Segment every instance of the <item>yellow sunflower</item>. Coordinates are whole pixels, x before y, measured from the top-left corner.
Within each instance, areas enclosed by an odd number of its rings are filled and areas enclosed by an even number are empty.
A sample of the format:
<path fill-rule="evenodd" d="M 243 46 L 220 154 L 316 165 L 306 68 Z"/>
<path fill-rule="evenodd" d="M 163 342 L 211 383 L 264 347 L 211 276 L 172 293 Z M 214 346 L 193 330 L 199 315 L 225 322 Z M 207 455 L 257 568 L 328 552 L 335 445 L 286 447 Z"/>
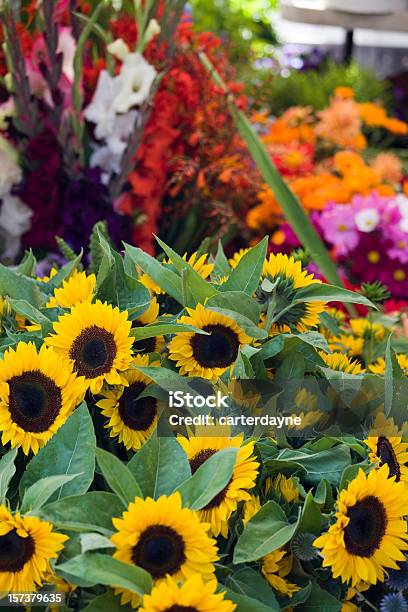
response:
<path fill-rule="evenodd" d="M 153 337 L 134 341 L 133 347 L 136 352 L 147 353 L 160 352 L 164 345 L 164 340 L 163 336 L 157 336 Z M 142 327 L 146 325 L 154 323 L 157 319 L 159 314 L 159 305 L 156 298 L 153 297 L 147 310 L 143 314 L 132 321 L 132 327 L 135 328 Z"/>
<path fill-rule="evenodd" d="M 384 326 L 378 323 L 371 323 L 368 319 L 362 318 L 358 318 L 356 319 L 350 319 L 350 326 L 352 331 L 355 336 L 364 338 L 368 338 L 372 335 L 374 336 L 375 340 L 380 341 L 384 339 L 385 335 L 385 330 Z"/>
<path fill-rule="evenodd" d="M 110 429 L 110 437 L 118 437 L 119 441 L 124 444 L 127 449 L 138 450 L 147 440 L 155 429 L 158 418 L 158 400 L 153 397 L 137 398 L 147 387 L 152 382 L 149 378 L 134 368 L 126 371 L 121 375 L 126 379 L 127 386 L 119 385 L 101 392 L 103 398 L 96 403 L 102 410 L 102 414 L 110 419 L 105 427 Z M 132 366 L 149 366 L 149 355 L 136 355 L 133 361 Z"/>
<path fill-rule="evenodd" d="M 214 268 L 214 264 L 208 263 L 208 254 L 204 254 L 200 256 L 196 252 L 188 257 L 186 253 L 183 255 L 183 259 L 204 279 L 208 279 Z M 138 280 L 153 294 L 159 295 L 166 292 L 152 279 L 146 274 L 142 274 Z M 171 266 L 172 262 L 169 258 L 163 262 L 164 265 Z"/>
<path fill-rule="evenodd" d="M 234 269 L 236 268 L 239 262 L 240 262 L 244 255 L 249 252 L 250 248 L 241 248 L 239 251 L 235 252 L 233 256 L 228 260 L 229 265 Z"/>
<path fill-rule="evenodd" d="M 283 474 L 279 473 L 274 479 L 268 477 L 265 481 L 265 492 L 266 494 L 272 491 L 276 491 L 284 501 L 288 503 L 295 502 L 299 501 L 299 489 L 297 485 L 295 480 L 291 477 L 287 477 Z"/>
<path fill-rule="evenodd" d="M 336 522 L 322 535 L 315 540 L 314 546 L 322 549 L 323 567 L 330 567 L 334 578 L 340 577 L 342 582 L 349 583 L 354 586 L 362 580 L 370 584 L 384 581 L 387 568 L 398 569 L 397 562 L 406 560 L 403 552 L 408 549 L 407 523 L 404 518 L 408 510 L 408 490 L 403 483 L 395 483 L 395 477 L 389 478 L 389 465 L 384 465 L 378 470 L 373 470 L 367 475 L 360 469 L 356 478 L 350 482 L 347 488 L 341 491 L 337 503 Z"/>
<path fill-rule="evenodd" d="M 22 516 L 17 512 L 14 516 L 3 504 L 0 508 L 0 592 L 34 592 L 43 584 L 46 574 L 51 571 L 50 560 L 57 558 L 59 553 L 68 539 L 66 535 L 55 533 L 51 524 L 32 516 Z"/>
<path fill-rule="evenodd" d="M 84 376 L 87 385 L 92 393 L 99 393 L 105 380 L 110 385 L 121 384 L 127 385 L 126 379 L 121 375 L 122 371 L 128 369 L 131 363 L 133 338 L 130 336 L 131 324 L 127 317 L 127 312 L 120 312 L 119 309 L 98 300 L 94 304 L 83 302 L 71 308 L 71 312 L 60 316 L 58 322 L 53 324 L 55 334 L 45 339 L 45 343 L 63 356 L 78 375 Z"/>
<path fill-rule="evenodd" d="M 340 353 L 336 353 L 328 354 L 321 351 L 319 353 L 328 368 L 338 371 L 350 374 L 357 375 L 365 372 L 361 365 L 357 360 L 352 360 L 344 354 Z"/>
<path fill-rule="evenodd" d="M 243 511 L 244 510 L 242 521 L 245 526 L 255 515 L 261 509 L 261 505 L 259 496 L 252 495 L 249 500 L 244 503 Z"/>
<path fill-rule="evenodd" d="M 262 274 L 262 280 L 267 279 L 275 286 L 274 293 L 279 311 L 284 311 L 297 297 L 297 290 L 322 282 L 302 269 L 301 262 L 280 253 L 276 255 L 271 254 L 264 264 Z M 287 332 L 294 328 L 302 332 L 319 324 L 319 316 L 325 309 L 325 302 L 315 302 L 311 301 L 297 304 L 286 310 L 274 323 L 270 332 Z M 261 304 L 266 297 L 262 287 L 258 290 L 258 298 Z"/>
<path fill-rule="evenodd" d="M 243 433 L 233 438 L 225 436 L 215 437 L 208 437 L 207 430 L 197 427 L 197 433 L 203 435 L 191 436 L 187 438 L 181 436 L 177 438 L 186 453 L 189 460 L 193 475 L 203 463 L 218 451 L 225 448 L 237 448 L 238 452 L 235 467 L 230 481 L 225 488 L 216 495 L 199 513 L 202 521 L 211 525 L 211 533 L 217 537 L 220 533 L 226 538 L 228 534 L 228 522 L 231 516 L 235 512 L 240 501 L 247 501 L 251 499 L 249 491 L 254 487 L 258 473 L 259 464 L 254 455 L 254 441 L 243 445 Z"/>
<path fill-rule="evenodd" d="M 9 348 L 0 361 L 0 428 L 3 444 L 11 443 L 12 447 L 22 447 L 23 452 L 27 455 L 30 449 L 35 453 L 54 435 L 84 396 L 86 389 L 85 380 L 81 377 L 76 377 L 71 368 L 61 357 L 52 350 L 43 345 L 38 353 L 34 344 L 20 342 L 15 349 Z"/>
<path fill-rule="evenodd" d="M 284 549 L 280 548 L 270 553 L 263 558 L 261 564 L 261 571 L 264 576 L 273 589 L 277 591 L 281 595 L 291 597 L 302 588 L 299 586 L 286 580 L 286 576 L 291 572 L 293 563 L 292 555 L 287 553 Z"/>
<path fill-rule="evenodd" d="M 234 320 L 224 315 L 211 310 L 207 310 L 203 305 L 199 304 L 195 309 L 186 308 L 189 316 L 182 316 L 177 322 L 190 325 L 209 333 L 205 334 L 190 332 L 182 332 L 175 335 L 168 345 L 169 357 L 180 369 L 180 373 L 212 380 L 219 377 L 234 364 L 240 347 L 251 342 L 251 338 L 242 330 Z"/>
<path fill-rule="evenodd" d="M 384 358 L 379 358 L 376 362 L 372 363 L 368 368 L 370 372 L 379 375 L 384 375 L 386 368 L 386 363 Z M 406 376 L 408 376 L 408 355 L 402 353 L 397 355 L 397 360 L 400 367 L 403 371 Z"/>
<path fill-rule="evenodd" d="M 353 357 L 357 357 L 362 355 L 364 347 L 364 339 L 360 337 L 355 337 L 351 335 L 342 334 L 341 336 L 337 337 L 333 337 L 329 338 L 329 346 L 332 351 L 337 352 L 342 352 L 347 354 Z"/>
<path fill-rule="evenodd" d="M 213 580 L 205 583 L 200 575 L 196 574 L 188 578 L 184 584 L 178 583 L 173 578 L 169 577 L 158 585 L 154 587 L 150 594 L 144 596 L 140 612 L 224 612 L 233 612 L 236 608 L 236 604 L 230 601 L 225 599 L 225 592 L 216 593 L 217 585 L 217 581 Z"/>
<path fill-rule="evenodd" d="M 396 482 L 402 481 L 408 484 L 408 443 L 401 442 L 403 438 L 399 437 L 380 435 L 382 436 L 371 436 L 366 439 L 365 443 L 370 450 L 369 458 L 372 463 L 377 463 L 380 467 L 385 464 L 388 466 L 390 476 L 395 476 Z"/>
<path fill-rule="evenodd" d="M 187 508 L 183 508 L 180 494 L 176 492 L 169 496 L 161 496 L 157 501 L 149 497 L 145 499 L 137 498 L 128 507 L 121 518 L 114 518 L 113 523 L 117 531 L 111 538 L 116 550 L 113 556 L 123 562 L 141 567 L 150 573 L 155 583 L 170 576 L 177 581 L 183 581 L 194 575 L 201 575 L 205 581 L 213 579 L 215 569 L 214 564 L 218 559 L 216 541 L 207 535 L 209 525 L 200 522 L 198 514 Z M 122 589 L 116 589 L 115 593 L 121 593 L 122 604 L 130 602 L 135 608 L 140 602 L 139 596 Z"/>
<path fill-rule="evenodd" d="M 52 308 L 58 306 L 62 308 L 70 308 L 75 305 L 82 302 L 91 302 L 95 296 L 96 288 L 96 278 L 95 274 L 86 275 L 86 273 L 75 270 L 68 280 L 64 280 L 61 287 L 54 289 L 54 294 L 47 303 L 47 307 Z"/>

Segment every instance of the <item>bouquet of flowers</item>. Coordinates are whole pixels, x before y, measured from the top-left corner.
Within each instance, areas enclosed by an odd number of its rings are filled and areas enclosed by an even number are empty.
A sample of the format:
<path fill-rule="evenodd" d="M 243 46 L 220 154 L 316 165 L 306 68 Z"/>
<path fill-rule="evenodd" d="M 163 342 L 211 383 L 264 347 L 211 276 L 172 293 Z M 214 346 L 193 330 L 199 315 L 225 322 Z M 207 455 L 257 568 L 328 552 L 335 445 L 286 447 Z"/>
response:
<path fill-rule="evenodd" d="M 407 338 L 395 333 L 396 319 L 379 311 L 381 297 L 373 286 L 365 295 L 324 284 L 303 269 L 301 263 L 284 254 L 267 254 L 267 239 L 228 260 L 220 244 L 214 257 L 202 250 L 184 258 L 160 240 L 166 259 L 159 261 L 142 250 L 125 243 L 123 255 L 114 250 L 101 224 L 93 231 L 88 268 L 80 255 L 72 253 L 68 262 L 45 277 L 37 275 L 37 262 L 30 250 L 14 270 L 0 265 L 2 304 L 0 350 L 0 427 L 2 446 L 0 464 L 0 590 L 12 603 L 21 591 L 22 603 L 52 604 L 64 597 L 66 610 L 107 610 L 241 612 L 316 607 L 386 610 L 405 605 L 407 585 L 408 446 L 404 424 L 406 410 Z M 333 301 L 364 305 L 370 313 L 360 320 L 328 306 Z"/>
<path fill-rule="evenodd" d="M 3 47 L 0 53 L 1 98 L 0 115 L 0 226 L 3 261 L 14 261 L 20 253 L 21 242 L 43 254 L 56 250 L 55 236 L 61 236 L 74 251 L 86 246 L 93 225 L 99 220 L 106 220 L 112 240 L 119 245 L 121 239 L 131 240 L 149 250 L 153 250 L 152 233 L 162 232 L 174 244 L 187 241 L 182 229 L 188 215 L 192 219 L 199 214 L 216 233 L 224 221 L 224 210 L 214 195 L 204 208 L 189 198 L 189 186 L 197 181 L 210 184 L 210 169 L 219 157 L 229 157 L 234 147 L 234 130 L 222 92 L 207 77 L 197 54 L 202 51 L 215 60 L 234 92 L 239 93 L 240 87 L 232 81 L 233 74 L 218 39 L 210 34 L 195 34 L 179 0 L 139 2 L 99 2 L 93 3 L 47 0 L 43 2 L 22 2 L 19 8 L 3 3 L 1 25 Z"/>

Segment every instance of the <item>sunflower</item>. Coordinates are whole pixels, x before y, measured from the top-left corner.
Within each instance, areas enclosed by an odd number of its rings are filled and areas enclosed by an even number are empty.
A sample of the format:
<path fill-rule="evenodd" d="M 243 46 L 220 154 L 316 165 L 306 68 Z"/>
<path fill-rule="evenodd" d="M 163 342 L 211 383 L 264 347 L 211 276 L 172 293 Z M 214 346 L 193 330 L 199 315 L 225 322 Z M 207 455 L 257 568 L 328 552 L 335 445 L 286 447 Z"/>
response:
<path fill-rule="evenodd" d="M 95 274 L 86 275 L 86 273 L 75 270 L 69 279 L 62 282 L 62 287 L 54 289 L 54 294 L 47 303 L 47 307 L 51 308 L 55 307 L 70 308 L 75 305 L 84 301 L 91 302 L 95 296 L 96 288 L 96 278 Z"/>
<path fill-rule="evenodd" d="M 319 316 L 325 309 L 325 302 L 302 302 L 289 307 L 297 297 L 297 290 L 322 282 L 302 269 L 301 261 L 297 261 L 292 257 L 280 253 L 276 255 L 271 254 L 264 264 L 262 274 L 262 282 L 266 279 L 274 286 L 273 295 L 277 303 L 277 309 L 282 313 L 272 326 L 271 332 L 287 332 L 294 328 L 302 332 L 319 324 Z M 261 285 L 257 296 L 261 304 L 269 299 L 270 293 L 265 293 Z"/>
<path fill-rule="evenodd" d="M 250 248 L 241 248 L 239 251 L 235 252 L 233 256 L 228 260 L 228 262 L 231 267 L 231 268 L 235 269 L 245 254 L 246 255 L 250 250 Z"/>
<path fill-rule="evenodd" d="M 163 336 L 157 336 L 153 337 L 134 341 L 133 347 L 135 351 L 143 353 L 149 353 L 160 352 L 164 345 L 164 340 Z M 135 328 L 142 327 L 146 325 L 154 323 L 157 319 L 159 314 L 159 305 L 156 298 L 153 297 L 147 310 L 143 314 L 132 321 L 132 327 Z"/>
<path fill-rule="evenodd" d="M 214 311 L 205 309 L 204 305 L 198 304 L 195 310 L 187 308 L 188 316 L 182 316 L 177 322 L 191 325 L 208 333 L 204 334 L 189 332 L 182 332 L 174 336 L 168 346 L 170 359 L 176 361 L 176 365 L 180 368 L 180 373 L 210 379 L 215 379 L 222 375 L 226 370 L 234 364 L 240 347 L 251 342 L 251 338 L 241 329 L 233 319 Z"/>
<path fill-rule="evenodd" d="M 285 596 L 292 597 L 301 587 L 286 580 L 286 576 L 291 572 L 293 563 L 292 555 L 286 553 L 285 549 L 279 549 L 270 553 L 263 558 L 261 564 L 261 571 L 264 576 L 273 589 L 277 591 L 280 595 Z"/>
<path fill-rule="evenodd" d="M 127 449 L 138 450 L 149 438 L 156 427 L 158 416 L 158 403 L 155 397 L 138 397 L 147 387 L 152 382 L 149 378 L 134 368 L 126 371 L 122 374 L 128 386 L 118 385 L 111 389 L 100 391 L 103 398 L 96 403 L 102 410 L 102 414 L 110 419 L 105 427 L 110 429 L 110 437 L 118 437 L 119 441 L 124 444 Z M 137 355 L 134 359 L 132 366 L 149 366 L 149 357 L 145 355 Z"/>
<path fill-rule="evenodd" d="M 155 587 L 150 594 L 144 596 L 140 612 L 233 612 L 236 608 L 236 604 L 229 600 L 225 600 L 225 592 L 216 593 L 217 585 L 217 581 L 213 580 L 205 583 L 200 575 L 196 574 L 188 578 L 184 584 L 178 584 L 173 578 L 169 577 L 164 581 Z"/>
<path fill-rule="evenodd" d="M 370 436 L 364 441 L 370 450 L 369 458 L 372 463 L 377 463 L 380 467 L 385 464 L 388 465 L 390 476 L 395 476 L 396 482 L 402 481 L 408 484 L 408 443 L 402 442 L 402 438 L 398 437 L 381 435 L 372 437 Z"/>
<path fill-rule="evenodd" d="M 365 372 L 361 365 L 357 360 L 352 360 L 344 354 L 340 353 L 335 353 L 329 354 L 319 351 L 321 357 L 327 366 L 329 368 L 338 371 L 350 374 L 357 375 Z"/>
<path fill-rule="evenodd" d="M 183 259 L 204 279 L 208 279 L 214 268 L 214 264 L 207 263 L 208 254 L 204 254 L 200 256 L 195 252 L 190 256 L 188 257 L 186 252 L 183 256 Z M 153 294 L 159 295 L 166 292 L 152 279 L 146 274 L 142 274 L 138 280 Z M 164 266 L 171 266 L 172 264 L 171 258 L 163 261 Z"/>
<path fill-rule="evenodd" d="M 55 533 L 51 524 L 32 516 L 21 516 L 18 512 L 13 516 L 6 506 L 0 505 L 0 592 L 34 592 L 43 584 L 45 576 L 51 569 L 50 560 L 58 558 L 58 553 L 62 550 L 64 542 L 69 539 L 66 535 Z"/>
<path fill-rule="evenodd" d="M 385 330 L 384 326 L 379 323 L 373 323 L 366 319 L 362 318 L 358 318 L 356 319 L 350 319 L 350 326 L 352 331 L 355 336 L 365 338 L 369 338 L 372 336 L 378 341 L 384 340 L 385 334 Z"/>
<path fill-rule="evenodd" d="M 83 302 L 73 307 L 70 313 L 60 316 L 58 322 L 53 324 L 55 334 L 45 339 L 45 343 L 52 347 L 70 363 L 77 374 L 84 377 L 88 387 L 92 393 L 98 393 L 101 389 L 104 381 L 111 385 L 128 383 L 119 372 L 129 368 L 132 358 L 131 348 L 134 340 L 130 335 L 131 323 L 127 318 L 127 312 L 120 312 L 119 309 L 98 300 L 94 304 Z"/>
<path fill-rule="evenodd" d="M 358 357 L 363 354 L 364 344 L 364 339 L 356 336 L 343 334 L 338 337 L 329 337 L 329 346 L 332 351 L 337 352 L 343 352 L 353 357 Z"/>
<path fill-rule="evenodd" d="M 384 375 L 386 370 L 386 363 L 384 358 L 380 358 L 369 366 L 369 371 L 375 374 L 380 375 Z M 400 367 L 403 371 L 406 376 L 408 376 L 408 356 L 402 353 L 397 355 L 397 361 Z"/>
<path fill-rule="evenodd" d="M 43 345 L 38 353 L 34 344 L 20 342 L 15 349 L 9 348 L 0 361 L 0 427 L 3 445 L 11 442 L 12 447 L 21 447 L 26 455 L 30 449 L 35 453 L 43 446 L 64 423 L 72 411 L 81 400 L 87 389 L 83 377 L 76 377 L 71 368 L 61 357 L 52 350 Z"/>
<path fill-rule="evenodd" d="M 249 491 L 255 486 L 259 465 L 254 455 L 254 441 L 243 445 L 243 433 L 233 438 L 225 436 L 213 437 L 208 437 L 208 430 L 197 427 L 196 432 L 204 434 L 186 438 L 178 435 L 178 440 L 188 457 L 193 475 L 203 463 L 218 451 L 225 448 L 238 448 L 236 462 L 231 479 L 224 489 L 217 494 L 199 513 L 202 521 L 211 525 L 211 532 L 215 537 L 221 533 L 224 537 L 228 537 L 228 522 L 231 515 L 235 512 L 240 501 L 247 501 L 251 499 Z"/>
<path fill-rule="evenodd" d="M 295 480 L 291 477 L 287 477 L 283 474 L 279 473 L 274 479 L 268 477 L 265 481 L 265 492 L 266 494 L 274 490 L 284 501 L 288 503 L 295 502 L 299 501 L 299 489 Z"/>
<path fill-rule="evenodd" d="M 169 496 L 161 496 L 157 501 L 149 497 L 145 499 L 137 498 L 128 507 L 121 518 L 114 518 L 113 523 L 117 531 L 111 538 L 116 550 L 113 556 L 123 562 L 141 567 L 150 573 L 155 582 L 161 581 L 169 575 L 176 580 L 185 580 L 194 575 L 201 575 L 206 581 L 212 579 L 215 571 L 214 564 L 218 559 L 216 541 L 207 535 L 209 526 L 200 521 L 197 513 L 187 508 L 183 508 L 180 494 L 176 492 Z M 135 608 L 140 602 L 139 596 L 122 589 L 116 589 L 116 593 L 121 593 L 122 604 L 130 602 Z"/>
<path fill-rule="evenodd" d="M 367 475 L 360 469 L 356 478 L 350 482 L 347 488 L 341 491 L 337 503 L 336 522 L 322 535 L 315 540 L 314 546 L 322 549 L 323 567 L 331 567 L 333 577 L 355 586 L 361 580 L 371 584 L 384 581 L 385 568 L 398 569 L 397 561 L 404 561 L 405 557 L 402 551 L 408 550 L 407 522 L 404 518 L 408 510 L 408 490 L 403 483 L 397 483 L 394 477 L 389 478 L 389 465 L 384 465 L 378 470 L 373 470 Z"/>
<path fill-rule="evenodd" d="M 249 500 L 244 503 L 242 521 L 245 526 L 255 515 L 261 509 L 261 505 L 259 496 L 252 495 Z"/>

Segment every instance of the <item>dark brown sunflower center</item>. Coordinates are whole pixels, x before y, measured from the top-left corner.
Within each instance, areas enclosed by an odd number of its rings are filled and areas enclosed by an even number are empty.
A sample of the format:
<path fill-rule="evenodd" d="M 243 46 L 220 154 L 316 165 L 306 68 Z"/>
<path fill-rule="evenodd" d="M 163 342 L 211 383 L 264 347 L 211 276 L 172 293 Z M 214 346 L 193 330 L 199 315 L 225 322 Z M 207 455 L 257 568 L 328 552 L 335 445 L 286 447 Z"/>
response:
<path fill-rule="evenodd" d="M 26 563 L 31 559 L 34 554 L 35 550 L 34 542 L 31 536 L 26 537 L 22 537 L 17 534 L 16 530 L 12 530 L 5 535 L 0 536 L 0 572 L 18 572 L 23 569 Z"/>
<path fill-rule="evenodd" d="M 134 341 L 133 346 L 136 351 L 146 353 L 150 353 L 155 352 L 156 348 L 156 340 L 157 339 L 154 337 L 138 340 Z M 144 327 L 144 325 L 137 321 L 133 321 L 133 327 Z"/>
<path fill-rule="evenodd" d="M 117 348 L 113 334 L 102 328 L 95 325 L 86 328 L 77 336 L 72 344 L 70 351 L 70 357 L 74 362 L 74 368 L 77 373 L 88 378 L 94 378 L 110 371 L 117 352 Z"/>
<path fill-rule="evenodd" d="M 152 397 L 143 397 L 138 400 L 138 396 L 145 390 L 146 386 L 143 382 L 136 382 L 124 388 L 122 396 L 120 397 L 118 410 L 123 423 L 131 429 L 143 431 L 147 430 L 153 422 L 157 413 L 157 406 L 156 399 Z"/>
<path fill-rule="evenodd" d="M 175 530 L 167 526 L 161 525 L 152 525 L 145 530 L 141 535 L 138 543 L 133 547 L 131 557 L 133 562 L 147 571 L 156 579 L 161 578 L 168 574 L 172 575 L 178 572 L 185 560 L 185 547 L 183 539 Z"/>
<path fill-rule="evenodd" d="M 48 430 L 59 414 L 62 404 L 61 389 L 55 384 L 53 380 L 38 370 L 32 370 L 11 378 L 8 382 L 10 391 L 9 396 L 9 408 L 12 420 L 25 431 L 38 433 Z"/>
<path fill-rule="evenodd" d="M 176 604 L 168 608 L 165 609 L 164 612 L 199 612 L 197 608 L 195 607 L 189 606 L 185 606 Z"/>
<path fill-rule="evenodd" d="M 394 450 L 392 445 L 388 439 L 384 436 L 379 436 L 377 444 L 377 455 L 380 459 L 381 466 L 387 464 L 389 468 L 389 477 L 395 476 L 397 483 L 400 479 L 401 473 L 399 464 Z"/>
<path fill-rule="evenodd" d="M 203 449 L 189 461 L 191 469 L 193 475 L 201 465 L 208 459 L 217 452 L 216 450 L 208 448 L 210 449 Z M 219 506 L 225 498 L 229 485 L 232 479 L 232 477 L 227 484 L 203 509 L 208 510 Z"/>
<path fill-rule="evenodd" d="M 387 518 L 385 509 L 381 501 L 376 497 L 371 495 L 364 498 L 348 510 L 349 523 L 345 529 L 344 540 L 347 551 L 351 554 L 363 557 L 371 557 L 379 547 L 386 531 Z"/>
<path fill-rule="evenodd" d="M 210 335 L 198 334 L 194 335 L 191 342 L 194 357 L 200 366 L 210 368 L 224 368 L 228 367 L 234 363 L 237 357 L 240 344 L 237 334 L 231 329 L 222 325 L 216 324 L 203 326 L 203 330 L 210 333 Z"/>

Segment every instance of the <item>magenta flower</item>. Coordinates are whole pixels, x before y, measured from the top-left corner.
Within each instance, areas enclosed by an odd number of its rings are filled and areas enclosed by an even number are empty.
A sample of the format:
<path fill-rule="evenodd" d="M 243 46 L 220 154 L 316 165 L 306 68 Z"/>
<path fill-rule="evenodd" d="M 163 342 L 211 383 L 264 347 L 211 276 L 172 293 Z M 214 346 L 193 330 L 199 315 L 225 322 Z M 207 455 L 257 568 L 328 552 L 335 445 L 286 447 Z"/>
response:
<path fill-rule="evenodd" d="M 356 227 L 354 217 L 354 212 L 351 205 L 339 205 L 334 203 L 330 203 L 324 212 L 323 211 L 318 221 L 325 240 L 335 247 L 338 255 L 345 255 L 354 249 L 359 244 L 359 234 Z"/>

